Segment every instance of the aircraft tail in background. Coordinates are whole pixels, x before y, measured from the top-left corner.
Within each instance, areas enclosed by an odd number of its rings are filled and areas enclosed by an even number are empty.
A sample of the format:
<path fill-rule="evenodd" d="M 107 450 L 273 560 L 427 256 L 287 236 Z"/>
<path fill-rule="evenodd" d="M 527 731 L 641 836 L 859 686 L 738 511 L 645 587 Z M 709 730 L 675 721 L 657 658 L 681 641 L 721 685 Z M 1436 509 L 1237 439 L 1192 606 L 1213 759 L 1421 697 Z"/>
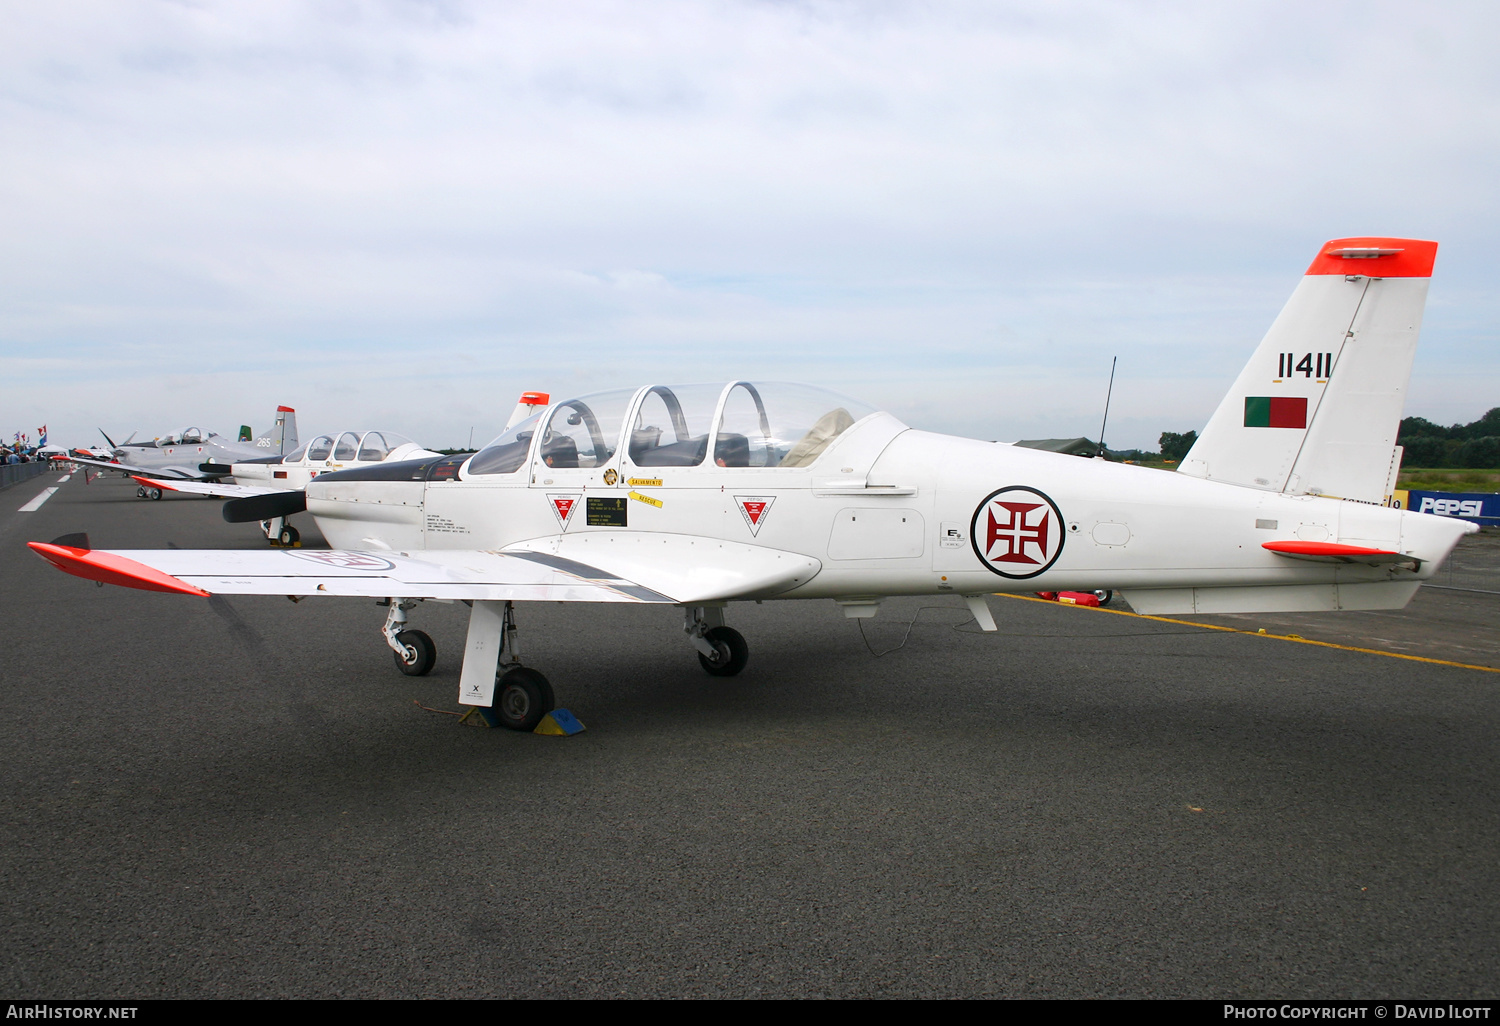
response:
<path fill-rule="evenodd" d="M 1326 242 L 1249 362 L 1178 469 L 1192 476 L 1279 493 L 1320 495 L 1380 503 L 1392 493 L 1401 455 L 1395 444 L 1437 248 L 1436 242 L 1391 238 L 1349 238 Z"/>
<path fill-rule="evenodd" d="M 508 430 L 516 424 L 545 408 L 550 404 L 550 394 L 541 392 L 529 391 L 522 394 L 514 411 L 503 429 Z"/>
<path fill-rule="evenodd" d="M 295 451 L 298 445 L 298 438 L 295 413 L 293 407 L 277 406 L 274 425 L 266 434 L 255 440 L 257 447 L 277 455 L 284 455 Z M 241 440 L 248 440 L 249 427 L 241 427 Z"/>

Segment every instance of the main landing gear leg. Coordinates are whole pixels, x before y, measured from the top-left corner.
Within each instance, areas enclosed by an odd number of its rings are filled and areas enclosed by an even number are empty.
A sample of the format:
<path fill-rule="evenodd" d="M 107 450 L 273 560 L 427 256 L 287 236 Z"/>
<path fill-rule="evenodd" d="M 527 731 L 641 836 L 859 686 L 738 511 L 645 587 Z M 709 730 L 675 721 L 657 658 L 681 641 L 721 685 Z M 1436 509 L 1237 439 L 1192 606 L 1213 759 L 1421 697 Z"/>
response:
<path fill-rule="evenodd" d="M 533 731 L 544 716 L 555 708 L 555 696 L 550 684 L 544 676 L 535 670 L 521 665 L 513 603 L 508 601 L 474 601 L 472 610 L 460 682 L 460 703 L 489 709 L 485 718 L 493 724 L 520 731 Z"/>
<path fill-rule="evenodd" d="M 407 611 L 415 607 L 415 601 L 390 597 L 386 602 L 388 609 L 387 619 L 382 631 L 389 646 L 393 651 L 397 668 L 404 674 L 411 676 L 422 676 L 431 672 L 436 662 L 436 647 L 430 636 L 423 631 L 404 629 L 407 622 Z"/>
<path fill-rule="evenodd" d="M 748 660 L 748 645 L 740 632 L 724 625 L 724 611 L 722 606 L 704 606 L 700 607 L 684 607 L 684 630 L 693 646 L 697 650 L 700 663 L 705 671 L 711 675 L 725 677 L 736 675 L 742 671 Z"/>

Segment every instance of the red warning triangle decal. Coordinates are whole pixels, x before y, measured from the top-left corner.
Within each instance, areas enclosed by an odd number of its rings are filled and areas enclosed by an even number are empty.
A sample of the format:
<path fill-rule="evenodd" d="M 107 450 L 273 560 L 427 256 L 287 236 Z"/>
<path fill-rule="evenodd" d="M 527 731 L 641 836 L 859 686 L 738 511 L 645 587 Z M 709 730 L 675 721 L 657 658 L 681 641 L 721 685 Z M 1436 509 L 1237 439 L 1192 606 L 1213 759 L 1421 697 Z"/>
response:
<path fill-rule="evenodd" d="M 566 528 L 576 506 L 579 494 L 548 494 L 547 498 L 554 514 L 562 528 Z"/>
<path fill-rule="evenodd" d="M 734 497 L 752 536 L 758 535 L 758 531 L 765 522 L 775 500 L 774 496 L 738 496 Z"/>

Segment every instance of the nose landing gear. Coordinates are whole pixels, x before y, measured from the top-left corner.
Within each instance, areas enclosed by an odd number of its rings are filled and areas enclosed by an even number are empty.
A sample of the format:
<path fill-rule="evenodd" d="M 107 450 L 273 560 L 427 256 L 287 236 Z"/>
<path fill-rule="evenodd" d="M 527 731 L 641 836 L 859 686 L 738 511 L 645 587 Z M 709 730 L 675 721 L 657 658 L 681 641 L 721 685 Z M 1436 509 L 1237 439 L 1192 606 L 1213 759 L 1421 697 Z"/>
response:
<path fill-rule="evenodd" d="M 436 660 L 436 647 L 430 636 L 423 631 L 403 629 L 407 619 L 407 611 L 415 607 L 415 601 L 394 599 L 387 600 L 388 612 L 386 623 L 382 630 L 389 646 L 393 651 L 395 664 L 402 673 L 409 676 L 425 676 L 434 668 Z"/>
<path fill-rule="evenodd" d="M 684 630 L 697 653 L 700 664 L 709 675 L 724 677 L 735 676 L 743 670 L 748 660 L 748 644 L 740 633 L 724 624 L 723 607 L 685 607 Z"/>

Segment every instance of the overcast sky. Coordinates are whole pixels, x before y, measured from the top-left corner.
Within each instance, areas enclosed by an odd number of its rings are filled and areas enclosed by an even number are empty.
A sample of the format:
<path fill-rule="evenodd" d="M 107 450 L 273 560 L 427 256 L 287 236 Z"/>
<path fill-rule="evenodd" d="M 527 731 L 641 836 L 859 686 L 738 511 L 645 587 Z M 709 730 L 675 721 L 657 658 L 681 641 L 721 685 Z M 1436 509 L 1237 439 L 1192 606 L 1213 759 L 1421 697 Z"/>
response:
<path fill-rule="evenodd" d="M 1357 234 L 1433 238 L 1441 243 L 1408 411 L 1443 423 L 1472 420 L 1500 401 L 1500 305 L 1484 248 L 1499 237 L 1500 5 L 1445 3 L 653 2 L 217 2 L 0 0 L 0 432 L 51 426 L 55 441 L 86 443 L 98 434 L 267 426 L 275 404 L 296 406 L 303 433 L 349 426 L 391 427 L 437 447 L 495 435 L 524 388 L 563 394 L 646 383 L 747 378 L 823 383 L 890 409 L 915 426 L 986 438 L 1097 435 L 1111 356 L 1120 359 L 1108 439 L 1112 445 L 1154 447 L 1161 431 L 1201 428 L 1324 240 Z"/>

